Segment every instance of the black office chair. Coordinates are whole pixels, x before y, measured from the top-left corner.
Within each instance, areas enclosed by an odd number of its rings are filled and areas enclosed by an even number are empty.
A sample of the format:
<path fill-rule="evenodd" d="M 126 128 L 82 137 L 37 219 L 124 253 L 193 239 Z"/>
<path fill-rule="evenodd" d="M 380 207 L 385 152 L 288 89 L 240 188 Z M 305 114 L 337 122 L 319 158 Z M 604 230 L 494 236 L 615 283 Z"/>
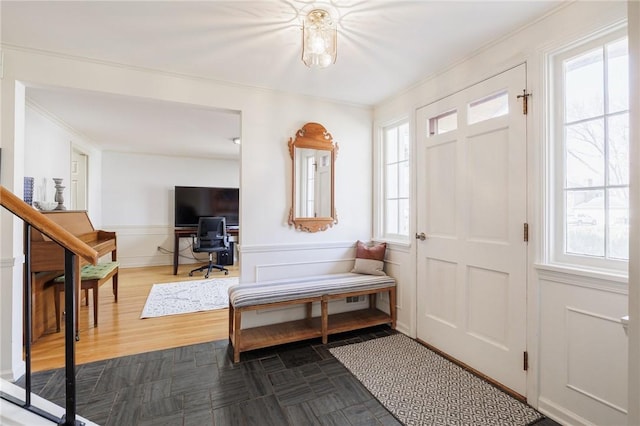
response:
<path fill-rule="evenodd" d="M 213 263 L 213 253 L 220 253 L 229 250 L 229 243 L 226 231 L 226 221 L 224 217 L 200 217 L 198 223 L 197 235 L 193 235 L 193 244 L 192 248 L 195 253 L 205 252 L 209 253 L 209 260 L 208 265 L 203 266 L 193 270 L 188 275 L 193 276 L 193 272 L 207 270 L 204 278 L 208 278 L 213 268 L 218 269 L 228 275 L 228 270 L 222 266 Z"/>

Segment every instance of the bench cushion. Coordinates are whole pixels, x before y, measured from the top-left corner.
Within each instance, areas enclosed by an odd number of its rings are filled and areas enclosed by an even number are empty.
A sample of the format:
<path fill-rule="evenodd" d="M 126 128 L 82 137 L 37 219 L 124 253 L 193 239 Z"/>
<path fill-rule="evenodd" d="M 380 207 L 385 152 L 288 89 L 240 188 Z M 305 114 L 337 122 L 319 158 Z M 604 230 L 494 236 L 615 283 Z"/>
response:
<path fill-rule="evenodd" d="M 306 298 L 368 290 L 372 290 L 395 286 L 395 279 L 388 276 L 365 275 L 354 273 L 342 273 L 278 280 L 247 284 L 239 284 L 230 287 L 228 291 L 230 304 L 237 308 Z"/>
<path fill-rule="evenodd" d="M 83 266 L 81 269 L 81 280 L 97 280 L 105 278 L 107 276 L 115 269 L 119 266 L 119 262 L 115 261 L 106 262 L 95 265 L 88 264 Z M 56 278 L 53 282 L 64 282 L 65 276 L 63 275 Z"/>

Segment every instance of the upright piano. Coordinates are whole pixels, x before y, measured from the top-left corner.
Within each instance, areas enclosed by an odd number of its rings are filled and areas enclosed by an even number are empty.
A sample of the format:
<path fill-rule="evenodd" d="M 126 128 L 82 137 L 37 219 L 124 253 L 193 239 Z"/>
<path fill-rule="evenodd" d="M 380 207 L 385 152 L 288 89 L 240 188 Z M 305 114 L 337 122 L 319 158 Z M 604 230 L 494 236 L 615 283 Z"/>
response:
<path fill-rule="evenodd" d="M 52 287 L 46 285 L 50 280 L 64 273 L 64 249 L 56 243 L 32 227 L 30 242 L 31 241 L 30 259 L 32 294 L 32 341 L 36 340 L 45 333 L 55 328 L 54 292 Z M 99 258 L 110 254 L 112 262 L 117 260 L 117 250 L 116 233 L 94 229 L 86 211 L 42 211 L 46 216 L 96 250 Z M 77 309 L 79 306 L 80 295 L 79 288 L 80 268 L 88 262 L 78 256 L 75 275 L 77 279 L 76 285 L 78 296 Z"/>

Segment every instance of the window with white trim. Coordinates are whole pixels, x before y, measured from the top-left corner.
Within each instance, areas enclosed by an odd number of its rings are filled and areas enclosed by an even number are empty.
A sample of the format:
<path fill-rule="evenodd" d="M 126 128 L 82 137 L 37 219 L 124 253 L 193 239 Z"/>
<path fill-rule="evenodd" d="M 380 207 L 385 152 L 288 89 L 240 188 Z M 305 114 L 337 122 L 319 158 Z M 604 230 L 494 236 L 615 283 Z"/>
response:
<path fill-rule="evenodd" d="M 553 55 L 550 62 L 552 68 L 550 100 L 552 173 L 549 216 L 551 220 L 552 261 L 582 267 L 623 271 L 627 269 L 628 253 L 629 182 L 629 93 L 627 35 L 626 29 L 600 37 Z"/>
<path fill-rule="evenodd" d="M 382 197 L 380 208 L 381 212 L 380 221 L 380 233 L 382 238 L 401 240 L 407 240 L 409 236 L 410 204 L 410 142 L 409 121 L 405 121 L 383 128 L 382 135 L 382 147 L 381 151 L 382 159 L 381 181 Z"/>

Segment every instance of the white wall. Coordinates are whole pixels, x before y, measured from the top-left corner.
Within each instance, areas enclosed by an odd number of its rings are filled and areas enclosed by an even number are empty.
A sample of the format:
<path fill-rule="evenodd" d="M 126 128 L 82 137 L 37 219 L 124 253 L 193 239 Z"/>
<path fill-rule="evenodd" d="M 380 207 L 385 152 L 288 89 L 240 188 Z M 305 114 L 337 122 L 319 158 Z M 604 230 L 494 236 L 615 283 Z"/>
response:
<path fill-rule="evenodd" d="M 279 127 L 276 134 L 269 138 L 258 137 L 262 142 L 255 144 L 245 144 L 245 129 L 243 125 L 241 203 L 241 225 L 242 281 L 264 280 L 265 275 L 260 274 L 261 269 L 267 268 L 271 270 L 269 277 L 276 278 L 290 274 L 289 265 L 293 258 L 282 249 L 295 250 L 298 246 L 304 250 L 304 259 L 297 261 L 303 264 L 309 261 L 307 274 L 326 272 L 336 269 L 346 270 L 348 265 L 336 266 L 324 248 L 314 254 L 314 249 L 330 244 L 338 244 L 337 250 L 354 247 L 356 239 L 370 239 L 372 226 L 371 211 L 372 207 L 371 174 L 371 112 L 367 109 L 343 106 L 339 115 L 334 114 L 333 107 L 317 102 L 305 107 L 303 99 L 296 101 L 273 98 L 264 98 L 258 108 L 268 109 L 269 101 L 282 105 L 282 117 L 288 117 L 286 126 L 270 125 Z M 291 202 L 291 183 L 292 165 L 287 146 L 288 139 L 308 121 L 320 122 L 332 135 L 339 147 L 335 170 L 335 203 L 339 222 L 327 231 L 316 233 L 307 233 L 293 230 L 287 223 Z"/>
<path fill-rule="evenodd" d="M 544 261 L 543 226 L 544 172 L 543 161 L 545 136 L 544 127 L 544 54 L 626 18 L 626 2 L 572 2 L 541 20 L 491 45 L 378 106 L 373 113 L 376 125 L 405 116 L 414 118 L 417 109 L 523 62 L 527 63 L 527 90 L 532 93 L 528 123 L 528 220 L 532 233 L 529 244 L 527 348 L 530 358 L 527 391 L 528 402 L 566 424 L 618 424 L 626 422 L 627 393 L 626 388 L 626 364 L 627 342 L 618 319 L 627 312 L 626 284 L 613 278 L 593 275 L 586 277 L 564 270 L 552 270 L 534 266 Z M 408 305 L 415 299 L 415 279 L 403 281 L 404 292 L 398 303 Z M 400 264 L 396 269 L 409 270 L 415 257 L 415 244 L 408 255 L 397 255 Z M 597 369 L 611 371 L 610 375 L 591 374 Z M 584 333 L 583 327 L 588 327 L 591 333 Z M 576 348 L 586 349 L 576 353 Z M 422 165 L 413 164 L 414 169 Z"/>
<path fill-rule="evenodd" d="M 260 89 L 247 88 L 123 67 L 12 48 L 3 46 L 5 68 L 2 83 L 2 133 L 3 163 L 9 170 L 3 170 L 3 185 L 15 193 L 22 186 L 25 138 L 20 136 L 16 120 L 20 113 L 14 106 L 22 101 L 12 95 L 21 84 L 71 88 L 184 103 L 212 108 L 240 111 L 242 115 L 242 132 L 240 186 L 241 190 L 241 258 L 240 271 L 242 281 L 254 281 L 259 264 L 277 270 L 279 264 L 286 263 L 293 247 L 300 247 L 305 255 L 298 260 L 302 264 L 314 265 L 313 270 L 349 269 L 348 262 L 343 262 L 343 256 L 352 256 L 355 239 L 368 239 L 371 235 L 371 139 L 372 113 L 369 108 L 334 103 L 306 97 L 288 95 Z M 286 224 L 290 202 L 289 186 L 291 167 L 287 146 L 288 139 L 308 121 L 322 123 L 340 145 L 336 168 L 336 201 L 339 223 L 327 232 L 311 234 L 295 231 Z M 22 244 L 19 237 L 21 226 L 3 213 L 2 230 L 3 281 L 14 283 L 0 287 L 0 300 L 19 300 L 21 292 Z M 13 330 L 20 335 L 21 321 L 16 309 L 10 320 L 6 320 L 3 305 L 3 321 L 0 327 L 2 352 L 13 354 L 0 360 L 0 370 L 4 375 L 20 369 L 21 340 L 9 337 Z M 123 225 L 106 222 L 117 219 L 105 201 L 103 208 L 104 219 L 100 225 Z M 103 185 L 112 185 L 105 180 L 103 171 Z M 286 268 L 275 273 L 285 274 Z M 6 146 L 8 161 L 4 160 Z"/>
<path fill-rule="evenodd" d="M 157 250 L 158 245 L 169 251 L 173 251 L 174 197 L 174 186 L 183 186 L 239 187 L 240 175 L 240 164 L 239 160 L 161 156 L 105 151 L 103 155 L 102 173 L 103 229 L 116 232 L 118 240 L 118 259 L 123 267 L 130 267 L 173 264 L 172 255 Z M 181 239 L 181 249 L 186 249 L 189 257 L 188 239 Z M 186 259 L 181 263 L 193 263 Z"/>
<path fill-rule="evenodd" d="M 71 146 L 71 134 L 35 110 L 27 104 L 25 136 L 25 167 L 24 172 L 26 176 L 34 177 L 34 201 L 46 201 L 53 202 L 55 191 L 53 177 L 63 178 L 63 185 L 69 184 L 70 174 L 69 169 Z M 70 193 L 66 188 L 63 195 Z"/>
<path fill-rule="evenodd" d="M 90 142 L 43 109 L 27 102 L 25 119 L 24 170 L 25 176 L 34 177 L 34 201 L 54 201 L 55 188 L 52 178 L 63 178 L 63 183 L 66 187 L 63 193 L 66 208 L 69 208 L 70 192 L 69 186 L 70 180 L 70 162 L 72 146 L 88 155 L 88 182 L 89 202 L 88 211 L 94 226 L 98 227 L 101 222 L 101 203 L 102 197 L 98 195 L 101 191 L 101 151 Z M 22 192 L 16 194 L 22 196 Z"/>

